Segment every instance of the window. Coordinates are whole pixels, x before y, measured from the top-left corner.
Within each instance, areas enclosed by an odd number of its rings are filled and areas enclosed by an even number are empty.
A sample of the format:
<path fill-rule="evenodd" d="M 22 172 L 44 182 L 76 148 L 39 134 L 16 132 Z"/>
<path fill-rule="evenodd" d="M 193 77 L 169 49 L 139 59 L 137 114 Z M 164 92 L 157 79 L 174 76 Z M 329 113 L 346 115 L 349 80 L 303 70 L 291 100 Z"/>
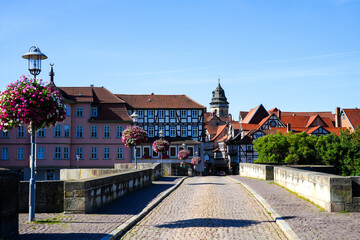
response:
<path fill-rule="evenodd" d="M 54 137 L 61 137 L 61 125 L 56 125 L 54 129 Z"/>
<path fill-rule="evenodd" d="M 117 150 L 117 159 L 123 159 L 123 148 L 122 147 L 118 147 Z"/>
<path fill-rule="evenodd" d="M 246 149 L 247 152 L 252 152 L 253 151 L 253 147 L 252 144 L 247 144 Z"/>
<path fill-rule="evenodd" d="M 181 110 L 181 118 L 186 118 L 187 116 L 187 111 L 185 110 Z"/>
<path fill-rule="evenodd" d="M 187 147 L 187 149 L 190 153 L 190 156 L 194 156 L 194 148 L 192 147 Z"/>
<path fill-rule="evenodd" d="M 122 137 L 123 127 L 124 126 L 116 126 L 116 138 L 121 138 Z"/>
<path fill-rule="evenodd" d="M 163 133 L 163 137 L 165 137 L 166 133 L 165 135 L 165 127 L 162 126 L 160 127 L 159 128 L 158 134 L 160 138 L 160 131 L 164 132 Z"/>
<path fill-rule="evenodd" d="M 76 138 L 82 138 L 83 136 L 83 126 L 76 126 Z"/>
<path fill-rule="evenodd" d="M 98 108 L 96 107 L 92 107 L 91 110 L 91 117 L 97 117 L 98 115 Z"/>
<path fill-rule="evenodd" d="M 9 138 L 9 132 L 7 131 L 2 131 L 2 138 Z"/>
<path fill-rule="evenodd" d="M 45 137 L 45 128 L 41 129 L 39 129 L 38 132 L 37 136 L 40 137 Z"/>
<path fill-rule="evenodd" d="M 24 148 L 20 147 L 21 148 L 17 148 L 17 160 L 23 160 L 24 158 Z"/>
<path fill-rule="evenodd" d="M 170 157 L 176 157 L 177 156 L 176 153 L 176 147 L 172 146 L 171 148 L 170 146 Z"/>
<path fill-rule="evenodd" d="M 142 147 L 138 146 L 136 148 L 136 157 L 139 158 L 141 157 L 141 148 Z"/>
<path fill-rule="evenodd" d="M 148 136 L 150 137 L 154 137 L 154 127 L 149 127 L 148 130 Z"/>
<path fill-rule="evenodd" d="M 49 180 L 55 180 L 56 179 L 55 172 L 54 170 L 46 170 L 46 179 Z"/>
<path fill-rule="evenodd" d="M 149 118 L 153 118 L 154 116 L 154 110 L 148 110 L 148 116 Z"/>
<path fill-rule="evenodd" d="M 275 127 L 276 125 L 276 121 L 272 120 L 271 122 L 270 120 L 270 125 L 271 127 Z"/>
<path fill-rule="evenodd" d="M 2 148 L 2 158 L 0 159 L 4 160 L 8 160 L 9 158 L 9 150 L 6 146 L 5 148 Z"/>
<path fill-rule="evenodd" d="M 143 147 L 143 157 L 145 158 L 150 156 L 150 147 Z"/>
<path fill-rule="evenodd" d="M 70 137 L 70 125 L 64 125 L 64 137 Z"/>
<path fill-rule="evenodd" d="M 55 147 L 55 151 L 54 158 L 57 159 L 61 159 L 61 147 Z"/>
<path fill-rule="evenodd" d="M 187 127 L 181 127 L 181 137 L 186 137 L 187 135 Z"/>
<path fill-rule="evenodd" d="M 198 116 L 198 111 L 196 110 L 192 110 L 192 116 L 193 118 L 197 118 Z"/>
<path fill-rule="evenodd" d="M 25 136 L 25 130 L 24 126 L 19 126 L 18 129 L 17 134 L 17 138 L 24 138 Z"/>
<path fill-rule="evenodd" d="M 139 118 L 143 118 L 144 117 L 143 112 L 143 110 L 138 110 L 137 113 L 139 116 Z"/>
<path fill-rule="evenodd" d="M 104 150 L 104 159 L 110 159 L 110 148 L 109 147 L 105 147 Z"/>
<path fill-rule="evenodd" d="M 37 152 L 37 159 L 44 159 L 44 147 L 38 147 Z"/>
<path fill-rule="evenodd" d="M 64 159 L 69 159 L 70 154 L 69 153 L 69 148 L 68 147 L 64 147 Z"/>
<path fill-rule="evenodd" d="M 76 110 L 76 117 L 83 117 L 83 107 L 77 107 Z"/>
<path fill-rule="evenodd" d="M 176 128 L 174 127 L 170 127 L 170 137 L 176 137 Z"/>
<path fill-rule="evenodd" d="M 192 127 L 192 136 L 194 137 L 198 137 L 198 127 Z"/>
<path fill-rule="evenodd" d="M 175 110 L 170 110 L 170 118 L 175 118 L 176 117 Z"/>
<path fill-rule="evenodd" d="M 97 148 L 96 147 L 92 147 L 91 150 L 91 159 L 97 159 Z"/>
<path fill-rule="evenodd" d="M 97 126 L 93 125 L 91 127 L 91 138 L 97 138 L 98 137 L 97 130 Z"/>
<path fill-rule="evenodd" d="M 104 126 L 104 138 L 110 138 L 110 126 Z"/>
<path fill-rule="evenodd" d="M 68 106 L 66 106 L 66 116 L 70 116 L 70 114 L 71 110 L 70 112 L 71 108 Z"/>
<path fill-rule="evenodd" d="M 158 117 L 160 118 L 164 118 L 164 110 L 159 110 L 158 113 Z"/>
<path fill-rule="evenodd" d="M 83 148 L 82 147 L 78 147 L 77 149 L 76 147 L 76 155 L 80 156 L 79 157 L 79 159 L 83 159 Z"/>

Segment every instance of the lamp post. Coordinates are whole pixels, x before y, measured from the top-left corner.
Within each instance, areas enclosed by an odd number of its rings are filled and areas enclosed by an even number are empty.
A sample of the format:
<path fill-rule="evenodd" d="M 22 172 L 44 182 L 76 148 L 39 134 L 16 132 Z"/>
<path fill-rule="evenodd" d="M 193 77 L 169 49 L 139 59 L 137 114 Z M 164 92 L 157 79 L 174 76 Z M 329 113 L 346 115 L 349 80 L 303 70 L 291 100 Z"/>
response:
<path fill-rule="evenodd" d="M 134 111 L 132 115 L 130 116 L 133 120 L 133 125 L 136 126 L 138 121 L 139 115 Z M 136 150 L 136 144 L 134 147 L 134 155 L 135 165 L 135 169 L 137 169 L 137 165 Z"/>
<path fill-rule="evenodd" d="M 35 183 L 36 185 L 35 176 L 35 151 L 36 147 L 35 140 L 36 142 L 35 133 L 35 129 L 34 125 L 30 123 L 31 127 L 31 148 L 30 163 L 31 173 L 29 187 L 29 221 L 33 221 L 35 218 Z M 41 60 L 47 59 L 47 56 L 45 54 L 41 53 L 40 49 L 34 46 L 32 46 L 27 53 L 22 56 L 24 59 L 28 59 L 28 69 L 30 73 L 34 76 L 34 80 L 36 77 L 41 71 Z"/>
<path fill-rule="evenodd" d="M 79 166 L 80 155 L 76 155 L 77 164 L 77 168 L 78 170 Z"/>
<path fill-rule="evenodd" d="M 161 151 L 160 155 L 161 153 L 161 176 L 163 176 L 163 154 Z M 165 131 L 161 130 L 159 132 L 160 139 L 162 139 L 164 136 L 164 132 Z"/>

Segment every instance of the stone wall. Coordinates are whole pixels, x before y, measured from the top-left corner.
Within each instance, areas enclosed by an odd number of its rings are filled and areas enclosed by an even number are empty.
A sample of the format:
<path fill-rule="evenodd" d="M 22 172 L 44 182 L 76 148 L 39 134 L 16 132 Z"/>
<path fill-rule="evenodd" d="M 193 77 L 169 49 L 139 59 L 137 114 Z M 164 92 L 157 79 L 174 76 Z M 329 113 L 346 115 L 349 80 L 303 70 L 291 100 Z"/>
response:
<path fill-rule="evenodd" d="M 125 171 L 127 170 L 117 169 L 89 169 L 83 168 L 85 169 L 61 169 L 60 172 L 60 180 L 65 180 L 63 181 L 71 180 L 75 180 L 84 179 L 102 176 L 104 175 L 120 173 Z"/>
<path fill-rule="evenodd" d="M 137 169 L 152 169 L 152 180 L 156 180 L 157 178 L 161 177 L 161 172 L 162 164 L 160 163 L 138 163 L 137 165 Z M 135 169 L 135 163 L 121 163 L 117 164 L 114 164 L 114 169 L 116 170 L 127 171 L 131 171 Z"/>
<path fill-rule="evenodd" d="M 18 206 L 19 192 L 18 194 L 19 180 L 20 178 L 18 174 L 11 171 L 7 169 L 0 168 L 0 195 L 1 193 L 0 202 L 0 239 L 17 239 L 18 233 Z"/>
<path fill-rule="evenodd" d="M 274 178 L 274 166 L 272 165 L 257 164 L 247 163 L 240 163 L 239 170 L 240 177 L 241 176 L 255 178 L 261 179 L 264 180 L 273 180 Z"/>
<path fill-rule="evenodd" d="M 308 199 L 321 207 L 330 212 L 343 211 L 359 211 L 360 209 L 358 198 L 354 197 L 352 193 L 353 189 L 351 177 L 346 177 L 323 173 L 296 169 L 295 168 L 281 167 L 274 167 L 274 181 L 278 184 Z"/>
<path fill-rule="evenodd" d="M 120 197 L 129 192 L 147 185 L 151 184 L 153 172 L 158 175 L 161 170 L 159 166 L 155 166 L 153 169 L 135 170 L 131 172 L 119 173 L 113 175 L 101 177 L 80 180 L 72 181 L 65 181 L 65 190 L 64 211 L 67 213 L 88 213 Z"/>
<path fill-rule="evenodd" d="M 64 208 L 63 209 L 64 201 L 64 181 L 36 181 L 35 211 L 38 213 L 53 213 L 62 212 Z M 25 213 L 29 212 L 29 181 L 20 181 L 19 192 L 20 197 L 19 202 L 19 213 Z"/>

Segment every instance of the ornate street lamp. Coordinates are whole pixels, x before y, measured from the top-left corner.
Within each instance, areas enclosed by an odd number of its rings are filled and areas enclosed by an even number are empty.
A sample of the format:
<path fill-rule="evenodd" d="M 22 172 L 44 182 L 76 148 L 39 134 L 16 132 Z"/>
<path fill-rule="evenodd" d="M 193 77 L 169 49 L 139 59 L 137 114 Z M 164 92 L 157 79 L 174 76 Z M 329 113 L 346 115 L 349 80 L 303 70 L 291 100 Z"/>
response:
<path fill-rule="evenodd" d="M 139 115 L 134 111 L 132 115 L 130 116 L 133 120 L 133 125 L 136 126 L 138 122 Z M 136 144 L 134 147 L 134 155 L 135 165 L 135 169 L 137 169 L 137 163 L 136 148 Z"/>
<path fill-rule="evenodd" d="M 35 183 L 36 185 L 35 178 L 35 151 L 36 147 L 35 140 L 36 142 L 35 135 L 36 135 L 35 130 L 35 128 L 32 124 L 31 129 L 31 151 L 30 162 L 31 174 L 29 186 L 29 221 L 33 221 L 35 218 Z M 41 60 L 47 59 L 47 56 L 42 53 L 41 53 L 40 49 L 34 46 L 32 46 L 27 53 L 22 56 L 24 59 L 28 59 L 28 69 L 35 79 L 37 75 L 41 72 Z"/>

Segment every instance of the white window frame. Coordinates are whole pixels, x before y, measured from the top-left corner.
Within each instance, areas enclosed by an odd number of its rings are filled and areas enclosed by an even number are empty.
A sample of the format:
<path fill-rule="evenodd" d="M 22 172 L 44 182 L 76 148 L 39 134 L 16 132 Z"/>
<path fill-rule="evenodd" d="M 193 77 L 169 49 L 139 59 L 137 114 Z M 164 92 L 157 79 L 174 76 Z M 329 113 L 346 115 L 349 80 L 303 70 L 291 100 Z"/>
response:
<path fill-rule="evenodd" d="M 181 110 L 181 118 L 187 118 L 187 110 Z"/>
<path fill-rule="evenodd" d="M 176 116 L 176 111 L 174 110 L 170 110 L 170 118 L 175 118 Z"/>
<path fill-rule="evenodd" d="M 17 147 L 17 160 L 24 160 L 24 148 L 23 147 L 19 147 L 18 149 Z"/>
<path fill-rule="evenodd" d="M 177 133 L 176 135 L 176 127 L 170 127 L 170 137 L 176 137 Z"/>
<path fill-rule="evenodd" d="M 98 127 L 95 125 L 91 125 L 90 138 L 97 138 L 98 136 Z"/>
<path fill-rule="evenodd" d="M 185 126 L 186 127 L 182 126 L 181 129 L 181 137 L 187 137 L 187 127 Z"/>
<path fill-rule="evenodd" d="M 77 147 L 76 150 L 76 155 L 77 155 L 81 156 L 80 157 L 79 159 L 83 159 L 83 148 L 81 147 Z M 76 157 L 75 155 L 75 160 L 76 158 Z"/>
<path fill-rule="evenodd" d="M 96 107 L 91 107 L 91 117 L 98 117 L 98 108 Z"/>
<path fill-rule="evenodd" d="M 104 158 L 102 159 L 109 160 L 110 158 L 110 147 L 104 147 Z"/>
<path fill-rule="evenodd" d="M 18 127 L 17 136 L 17 138 L 25 138 L 25 127 L 22 125 Z"/>
<path fill-rule="evenodd" d="M 148 110 L 148 118 L 154 118 L 154 110 Z"/>
<path fill-rule="evenodd" d="M 111 138 L 111 127 L 107 125 L 108 126 L 104 126 L 104 132 L 103 137 L 106 138 Z"/>
<path fill-rule="evenodd" d="M 76 117 L 84 117 L 84 114 L 83 107 L 77 107 L 76 110 Z"/>
<path fill-rule="evenodd" d="M 61 125 L 59 124 L 55 126 L 54 129 L 54 137 L 61 137 Z"/>
<path fill-rule="evenodd" d="M 139 115 L 139 118 L 143 118 L 144 117 L 144 113 L 143 110 L 137 110 L 137 114 Z"/>
<path fill-rule="evenodd" d="M 71 129 L 70 130 L 70 125 L 64 125 L 64 137 L 70 137 Z"/>
<path fill-rule="evenodd" d="M 82 125 L 78 125 L 77 127 L 76 125 L 76 138 L 83 138 L 84 137 L 83 132 L 83 126 Z"/>
<path fill-rule="evenodd" d="M 198 137 L 199 133 L 198 135 L 199 130 L 198 132 L 198 127 L 192 127 L 192 136 L 194 137 Z"/>
<path fill-rule="evenodd" d="M 123 126 L 122 125 L 118 125 L 117 127 L 116 125 L 116 138 L 121 138 L 122 136 L 122 134 L 124 130 L 123 131 Z"/>
<path fill-rule="evenodd" d="M 63 157 L 63 159 L 69 159 L 70 158 L 70 154 L 69 147 L 64 147 L 64 151 L 62 152 L 64 152 Z"/>
<path fill-rule="evenodd" d="M 192 118 L 198 118 L 198 110 L 192 110 Z"/>
<path fill-rule="evenodd" d="M 98 157 L 97 151 L 97 147 L 92 147 L 91 150 L 91 158 L 89 159 L 95 160 L 93 159 L 98 159 L 97 155 Z"/>
<path fill-rule="evenodd" d="M 148 127 L 148 136 L 150 137 L 154 137 L 154 131 L 155 131 L 154 127 Z"/>
<path fill-rule="evenodd" d="M 163 126 L 161 126 L 160 128 L 159 126 L 158 135 L 160 138 L 160 131 L 162 130 L 164 134 L 163 136 L 165 137 L 166 135 L 165 127 Z"/>
<path fill-rule="evenodd" d="M 164 118 L 165 116 L 165 111 L 163 110 L 158 110 L 158 118 Z"/>
<path fill-rule="evenodd" d="M 61 159 L 61 147 L 55 147 L 54 152 L 54 159 Z"/>
<path fill-rule="evenodd" d="M 41 159 L 41 160 L 45 159 L 45 148 L 43 147 L 39 147 L 37 148 L 37 152 L 36 156 L 37 154 L 37 159 Z"/>
<path fill-rule="evenodd" d="M 124 151 L 123 152 L 123 147 L 118 147 L 117 150 L 117 159 L 120 160 L 124 159 L 123 153 Z"/>

